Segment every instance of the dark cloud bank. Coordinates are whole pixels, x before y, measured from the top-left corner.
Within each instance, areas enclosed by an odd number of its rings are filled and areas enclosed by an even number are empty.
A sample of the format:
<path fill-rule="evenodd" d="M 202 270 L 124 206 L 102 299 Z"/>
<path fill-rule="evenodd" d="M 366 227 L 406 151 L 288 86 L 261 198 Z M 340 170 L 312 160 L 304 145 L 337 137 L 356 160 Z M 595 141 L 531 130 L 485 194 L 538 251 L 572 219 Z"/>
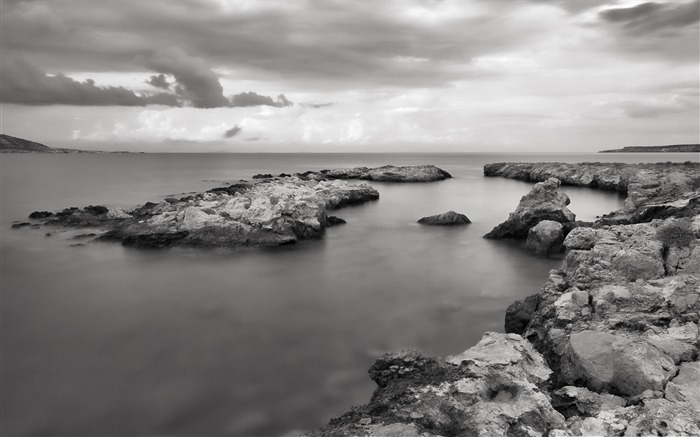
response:
<path fill-rule="evenodd" d="M 177 107 L 182 106 L 192 106 L 198 108 L 238 107 L 261 106 L 284 107 L 294 105 L 282 94 L 275 99 L 252 92 L 244 92 L 228 98 L 224 96 L 222 87 L 217 76 L 205 63 L 201 58 L 193 57 L 177 47 L 155 52 L 148 57 L 140 56 L 137 61 L 150 70 L 159 73 L 150 77 L 147 83 L 162 91 L 140 94 L 123 87 L 98 87 L 91 78 L 83 82 L 76 81 L 62 74 L 49 75 L 38 66 L 21 56 L 5 58 L 0 66 L 0 76 L 1 102 L 31 105 L 45 105 L 56 104 L 90 106 L 132 106 L 161 105 Z M 168 81 L 168 77 L 174 78 L 172 83 Z"/>

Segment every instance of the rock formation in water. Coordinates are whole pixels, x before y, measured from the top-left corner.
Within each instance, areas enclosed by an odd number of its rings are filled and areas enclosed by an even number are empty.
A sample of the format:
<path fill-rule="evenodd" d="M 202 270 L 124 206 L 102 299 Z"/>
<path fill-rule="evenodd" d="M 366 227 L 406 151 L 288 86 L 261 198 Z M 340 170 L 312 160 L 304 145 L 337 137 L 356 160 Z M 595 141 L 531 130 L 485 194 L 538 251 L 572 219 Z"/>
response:
<path fill-rule="evenodd" d="M 101 206 L 89 206 L 83 209 L 68 208 L 54 214 L 44 211 L 32 213 L 29 217 L 42 221 L 44 225 L 78 228 L 83 227 L 93 227 L 108 230 L 97 239 L 108 241 L 119 241 L 128 246 L 148 248 L 159 248 L 175 246 L 212 247 L 271 246 L 292 243 L 298 240 L 320 237 L 327 226 L 342 223 L 338 217 L 328 218 L 326 211 L 348 205 L 376 199 L 380 196 L 375 189 L 364 183 L 356 184 L 340 181 L 315 181 L 290 177 L 279 180 L 269 180 L 253 183 L 243 183 L 213 189 L 208 192 L 178 199 L 169 198 L 157 203 L 149 203 L 130 211 L 111 209 Z"/>
<path fill-rule="evenodd" d="M 483 237 L 497 239 L 505 238 L 524 239 L 528 237 L 528 232 L 539 223 L 545 220 L 563 223 L 570 223 L 575 221 L 575 215 L 566 207 L 570 202 L 569 197 L 558 190 L 560 183 L 557 178 L 549 178 L 543 182 L 537 183 L 528 194 L 522 197 L 518 206 L 505 222 L 501 223 Z"/>
<path fill-rule="evenodd" d="M 462 225 L 472 223 L 466 215 L 458 213 L 454 211 L 448 211 L 448 212 L 432 216 L 424 217 L 418 220 L 418 223 L 426 225 Z"/>
<path fill-rule="evenodd" d="M 358 167 L 350 169 L 339 169 L 323 170 L 316 172 L 310 171 L 299 175 L 315 179 L 356 179 L 383 182 L 430 182 L 444 180 L 452 177 L 449 173 L 433 165 L 399 166 L 386 165 L 381 167 L 372 168 L 364 167 Z"/>
<path fill-rule="evenodd" d="M 539 182 L 554 177 L 560 180 L 561 184 L 597 188 L 616 191 L 627 194 L 623 209 L 604 216 L 600 222 L 607 224 L 621 224 L 645 222 L 668 217 L 692 216 L 700 213 L 700 163 L 687 162 L 681 163 L 638 164 L 602 163 L 503 163 L 487 164 L 484 168 L 484 175 L 489 176 L 499 176 L 519 180 Z"/>
<path fill-rule="evenodd" d="M 552 271 L 541 292 L 514 303 L 506 311 L 505 334 L 487 333 L 477 345 L 460 355 L 444 359 L 424 356 L 413 350 L 385 354 L 370 368 L 370 377 L 379 385 L 369 403 L 351 410 L 308 436 L 455 436 L 460 435 L 497 436 L 700 435 L 700 327 L 700 213 L 697 209 L 699 165 L 649 165 L 629 166 L 614 164 L 573 165 L 548 163 L 544 164 L 504 164 L 486 167 L 485 171 L 508 168 L 507 176 L 528 180 L 546 180 L 553 177 L 586 185 L 608 181 L 607 187 L 629 192 L 624 209 L 587 227 L 573 228 L 563 243 L 568 252 L 561 268 Z M 657 212 L 651 216 L 645 212 L 654 207 Z"/>

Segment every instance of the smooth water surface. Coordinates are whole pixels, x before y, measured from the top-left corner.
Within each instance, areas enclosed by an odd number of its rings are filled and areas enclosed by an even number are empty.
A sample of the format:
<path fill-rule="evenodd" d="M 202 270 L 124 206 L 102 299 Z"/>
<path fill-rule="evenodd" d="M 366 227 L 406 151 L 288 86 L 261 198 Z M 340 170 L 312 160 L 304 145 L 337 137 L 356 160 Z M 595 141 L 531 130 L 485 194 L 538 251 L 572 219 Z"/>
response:
<path fill-rule="evenodd" d="M 365 372 L 378 356 L 391 349 L 411 347 L 442 356 L 462 352 L 489 330 L 502 331 L 504 308 L 515 299 L 537 292 L 559 260 L 534 257 L 512 242 L 486 240 L 480 237 L 506 218 L 532 184 L 481 175 L 484 163 L 503 161 L 682 161 L 698 157 L 678 154 L 650 155 L 282 155 L 147 154 L 141 155 L 11 155 L 1 155 L 2 393 L 3 435 L 60 435 L 83 436 L 146 435 L 210 435 L 265 436 L 290 435 L 322 425 L 331 417 L 368 400 L 374 387 Z M 380 191 L 381 200 L 336 211 L 349 224 L 329 229 L 324 239 L 279 248 L 226 251 L 184 250 L 142 251 L 105 243 L 76 246 L 75 231 L 10 230 L 13 221 L 24 220 L 30 212 L 93 204 L 128 208 L 176 194 L 203 190 L 260 173 L 292 172 L 337 167 L 388 165 L 433 163 L 452 173 L 455 179 L 427 184 L 371 183 Z M 565 186 L 572 201 L 570 208 L 583 221 L 621 207 L 622 199 L 618 194 Z M 458 228 L 423 227 L 415 223 L 420 217 L 452 210 L 465 213 L 474 223 Z"/>

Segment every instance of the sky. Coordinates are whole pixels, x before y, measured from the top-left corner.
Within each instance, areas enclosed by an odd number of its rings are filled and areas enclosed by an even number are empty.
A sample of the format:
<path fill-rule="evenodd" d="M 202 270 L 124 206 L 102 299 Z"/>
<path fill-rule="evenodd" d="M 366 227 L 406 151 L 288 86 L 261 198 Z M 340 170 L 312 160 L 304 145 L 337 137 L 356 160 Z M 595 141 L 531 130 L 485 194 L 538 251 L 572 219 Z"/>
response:
<path fill-rule="evenodd" d="M 633 145 L 700 143 L 700 9 L 699 0 L 352 0 L 162 1 L 158 0 L 0 0 L 0 131 L 56 147 L 157 152 L 588 152 Z"/>

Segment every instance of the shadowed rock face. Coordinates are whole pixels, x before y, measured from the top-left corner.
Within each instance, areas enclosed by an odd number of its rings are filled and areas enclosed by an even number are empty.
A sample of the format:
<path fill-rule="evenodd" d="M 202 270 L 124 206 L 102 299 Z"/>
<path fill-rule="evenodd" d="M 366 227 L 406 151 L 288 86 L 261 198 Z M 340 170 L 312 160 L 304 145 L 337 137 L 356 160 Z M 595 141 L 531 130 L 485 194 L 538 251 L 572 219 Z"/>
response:
<path fill-rule="evenodd" d="M 426 225 L 462 225 L 471 223 L 471 221 L 463 214 L 458 213 L 454 211 L 449 211 L 445 213 L 422 218 L 418 220 L 418 223 Z"/>
<path fill-rule="evenodd" d="M 403 166 L 394 166 L 389 165 L 375 168 L 359 167 L 348 169 L 339 169 L 323 170 L 319 172 L 306 172 L 301 175 L 315 179 L 356 179 L 383 182 L 431 182 L 444 180 L 452 177 L 449 173 L 433 165 Z"/>
<path fill-rule="evenodd" d="M 527 238 L 529 230 L 541 222 L 547 220 L 562 223 L 575 222 L 575 215 L 566 207 L 570 202 L 569 197 L 558 190 L 560 184 L 558 179 L 550 178 L 543 182 L 536 184 L 528 194 L 522 197 L 516 210 L 510 214 L 509 218 L 484 236 L 485 238 L 496 239 L 506 238 L 523 239 Z"/>
<path fill-rule="evenodd" d="M 208 192 L 179 199 L 169 198 L 157 204 L 149 203 L 130 211 L 111 209 L 101 206 L 90 206 L 83 209 L 69 208 L 55 214 L 44 212 L 33 213 L 30 217 L 42 220 L 45 225 L 69 227 L 95 227 L 108 230 L 97 239 L 107 241 L 120 241 L 124 245 L 142 248 L 162 248 L 174 246 L 212 247 L 273 246 L 291 243 L 301 239 L 317 238 L 322 235 L 325 227 L 341 222 L 338 218 L 328 219 L 327 210 L 379 198 L 379 193 L 367 184 L 352 184 L 340 181 L 315 181 L 290 177 L 276 180 L 239 184 L 213 189 Z"/>

